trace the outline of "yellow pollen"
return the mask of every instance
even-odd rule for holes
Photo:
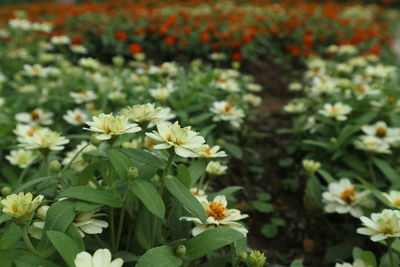
[[[40,116],[38,112],[34,110],[35,111],[31,111],[30,114],[32,119],[35,120],[39,119]]]
[[[364,86],[360,85],[359,84],[356,88],[357,91],[361,93],[364,93],[366,91]]]
[[[387,133],[386,129],[382,127],[379,127],[376,131],[376,136],[380,138],[382,138],[386,137]]]
[[[79,91],[79,94],[86,95],[87,95],[87,90],[83,90]]]
[[[81,121],[82,119],[82,115],[78,114],[75,115],[75,120],[77,121]]]
[[[37,129],[36,128],[32,128],[28,130],[27,133],[28,136],[32,136],[36,133]]]
[[[394,201],[393,204],[396,206],[400,206],[400,199],[398,199]]]
[[[225,111],[228,112],[233,108],[233,106],[229,104],[228,103],[225,107]]]
[[[212,201],[209,205],[210,212],[209,210],[207,214],[207,215],[212,217],[216,220],[221,220],[227,217],[224,213],[226,209],[226,208],[223,207],[221,203],[213,202]]]
[[[349,204],[353,202],[355,199],[355,194],[354,189],[350,188],[345,190],[344,190],[340,196],[341,199],[345,201],[345,202]]]

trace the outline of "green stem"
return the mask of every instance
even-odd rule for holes
[[[168,174],[174,158],[175,157],[175,153],[173,150],[169,150],[170,154],[161,179],[160,184],[159,192],[161,197],[163,196],[163,194],[165,186],[164,180],[165,178]],[[152,229],[151,242],[151,246],[154,247],[155,243],[156,234],[157,228],[158,218],[155,216],[153,216],[152,219]]]
[[[117,234],[116,245],[116,251],[118,251],[123,227],[125,214],[125,208],[123,207],[120,213],[118,228]]]
[[[21,230],[23,239],[28,249],[36,255],[40,257],[41,257],[40,253],[37,251],[31,242],[29,237],[25,226],[21,226]]]
[[[377,182],[377,181],[375,172],[373,167],[373,163],[370,155],[368,158],[368,166],[369,170],[372,180],[372,181],[374,184],[375,186]]]
[[[109,216],[110,232],[111,244],[112,252],[116,252],[115,234],[114,216],[114,209],[111,207],[109,207]]]
[[[392,242],[388,241],[387,240],[388,253],[389,255],[390,267],[396,267],[396,265],[394,263],[393,253],[392,246]]]

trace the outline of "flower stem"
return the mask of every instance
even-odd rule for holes
[[[114,216],[114,209],[111,207],[109,207],[109,219],[110,227],[111,231],[110,232],[111,244],[112,252],[116,252],[115,234]]]
[[[125,208],[123,207],[120,213],[118,228],[117,232],[116,247],[116,251],[118,251],[123,227],[125,214]]]
[[[392,244],[394,240],[389,239],[389,240],[386,241],[388,250],[389,257],[390,267],[397,267],[397,263],[395,266],[394,260],[392,246]]]
[[[372,181],[374,184],[375,186],[377,182],[376,176],[373,165],[372,160],[370,155],[369,154],[368,162],[368,166],[369,170],[372,180]]]
[[[21,231],[23,239],[28,249],[36,255],[40,257],[41,257],[40,253],[37,251],[31,242],[31,241],[28,235],[27,231],[26,226],[21,226]]]

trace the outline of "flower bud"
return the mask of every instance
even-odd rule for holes
[[[59,161],[58,160],[55,160],[51,161],[49,166],[52,173],[53,172],[55,173],[60,171],[61,169],[61,165]]]
[[[302,163],[303,167],[307,173],[311,175],[315,174],[321,166],[322,165],[318,162],[313,160],[308,160],[306,159],[302,161]]]
[[[45,220],[47,212],[50,207],[51,206],[45,205],[40,207],[39,207],[36,212],[36,214],[40,219]]]
[[[6,186],[5,186],[1,188],[1,194],[4,196],[6,196],[12,193],[12,189],[10,187]]]
[[[138,177],[139,173],[138,169],[135,167],[130,167],[128,171],[128,178],[130,179],[134,179]]]
[[[176,250],[176,252],[177,256],[182,257],[184,257],[186,254],[187,249],[186,248],[184,245],[179,245]]]
[[[248,262],[249,267],[262,267],[264,266],[266,261],[266,257],[264,254],[259,251],[255,250],[250,253],[249,264]]]
[[[114,56],[112,59],[114,65],[118,66],[122,66],[124,63],[124,58],[121,56]]]
[[[139,62],[140,62],[144,61],[146,57],[144,53],[135,53],[134,56],[135,60]]]

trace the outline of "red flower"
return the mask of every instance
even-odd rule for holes
[[[165,42],[166,44],[171,46],[175,44],[175,38],[170,36],[166,38],[165,37]]]
[[[210,41],[210,35],[206,32],[202,33],[200,36],[200,40],[204,43],[209,43]]]
[[[123,31],[117,31],[115,34],[115,38],[120,41],[125,41],[127,38],[127,34]]]
[[[237,52],[239,53],[235,53],[231,55],[233,56],[231,57],[233,61],[237,61],[239,62],[243,60],[243,58],[241,54],[242,53]]]
[[[136,43],[133,43],[129,45],[129,50],[132,54],[141,53],[142,51],[142,49],[140,45]]]
[[[77,35],[71,40],[71,44],[74,45],[78,45],[82,44],[83,40],[83,37],[81,35]]]

